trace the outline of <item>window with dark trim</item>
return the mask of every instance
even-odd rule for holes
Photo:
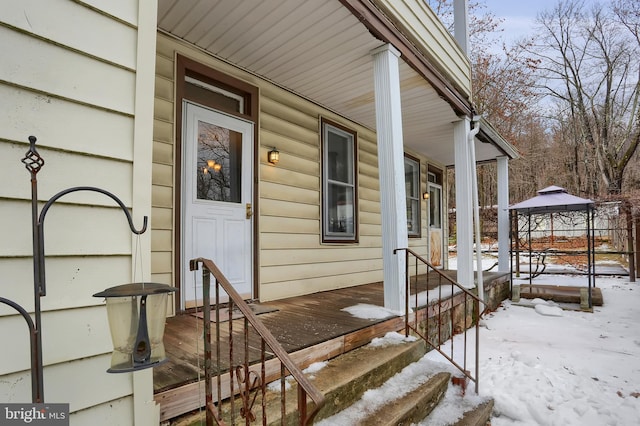
[[[420,164],[419,160],[405,154],[404,162],[405,174],[406,207],[407,221],[407,229],[409,237],[420,237],[421,233],[421,211],[420,206],[421,202],[420,193]]]
[[[323,119],[321,123],[322,141],[322,242],[358,242],[357,197],[357,180],[356,165],[357,141],[355,132]]]
[[[429,226],[432,228],[436,228],[441,229],[442,227],[443,216],[442,205],[442,173],[440,170],[429,167],[428,175],[429,207]]]

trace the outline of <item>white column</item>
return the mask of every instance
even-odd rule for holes
[[[139,228],[143,216],[151,217],[151,204],[154,92],[157,24],[157,1],[138,1],[137,56],[133,142],[133,189],[132,212],[135,226]],[[153,399],[153,379],[152,368],[131,374],[133,397],[133,425],[158,425],[160,416],[160,407]],[[136,260],[140,267],[136,278],[140,280],[151,280],[151,224],[149,219],[148,230],[140,236],[140,246],[137,250],[142,250],[142,258]],[[132,253],[136,253],[135,236],[132,245]]]
[[[469,37],[468,34],[468,0],[454,0],[454,37],[465,54],[468,54]]]
[[[498,219],[498,271],[505,272],[510,271],[510,259],[509,248],[510,240],[509,236],[510,228],[508,206],[509,208],[509,192],[508,169],[508,156],[497,157],[497,180],[498,202],[497,221]]]
[[[470,121],[468,117],[461,117],[460,121],[454,123],[454,147],[455,157],[454,161],[455,173],[456,215],[457,259],[457,281],[466,288],[474,288],[473,257],[473,208],[472,177],[471,173],[475,173],[475,165],[471,163],[470,152],[468,146],[468,136],[470,129]]]
[[[394,254],[395,248],[408,248],[404,164],[399,67],[398,60],[400,52],[391,45],[385,45],[372,51],[374,59],[374,74],[377,140],[381,207],[384,280],[384,300],[385,308],[404,313],[405,301],[405,252]]]

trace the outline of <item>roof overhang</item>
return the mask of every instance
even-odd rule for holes
[[[389,42],[401,52],[400,73],[404,144],[408,148],[446,166],[454,163],[453,124],[462,115],[473,116],[470,98],[470,67],[466,57],[426,3],[420,0],[283,0],[264,2],[239,2],[235,0],[159,0],[158,15],[158,29],[164,33],[183,40],[217,58],[271,82],[374,131],[376,126],[372,50]],[[498,149],[482,150],[477,161],[487,161],[500,155],[500,144],[490,143]]]
[[[498,157],[504,156],[511,160],[521,157],[516,148],[507,142],[486,119],[481,118],[478,124],[480,128],[478,133],[476,136],[476,157],[478,158],[478,162],[483,162],[488,160],[493,160]]]

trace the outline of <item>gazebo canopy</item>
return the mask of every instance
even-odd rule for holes
[[[579,211],[583,210],[587,211],[595,206],[592,200],[579,197],[570,194],[563,188],[556,186],[550,186],[539,191],[537,196],[513,205],[508,209],[514,210],[518,213],[525,214],[541,214],[558,212]]]

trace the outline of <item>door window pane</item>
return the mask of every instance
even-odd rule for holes
[[[198,124],[197,175],[197,199],[202,200],[231,202],[236,203],[241,203],[241,166],[242,135],[237,132],[199,120]]]

